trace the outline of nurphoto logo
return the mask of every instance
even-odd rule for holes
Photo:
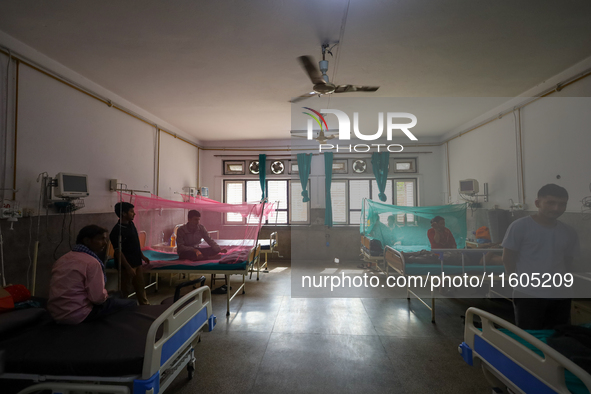
[[[323,114],[332,114],[336,116],[338,121],[338,139],[342,141],[345,140],[351,140],[351,124],[349,116],[345,112],[334,109],[322,109],[318,111],[308,107],[303,107],[311,112],[302,112],[312,118],[308,120],[307,129],[307,140],[314,140],[313,119],[320,127],[320,132],[323,136],[324,130],[328,131],[328,126]],[[388,112],[385,117],[386,119],[386,138],[390,142],[395,131],[401,130],[412,142],[418,140],[409,129],[413,127],[417,124],[417,117],[411,113],[401,112]],[[381,147],[385,147],[390,152],[402,152],[403,146],[399,144],[350,144],[347,146],[322,143],[332,137],[320,139],[315,138],[320,141],[319,151],[336,149],[336,152],[342,151],[357,152],[368,152],[372,147],[376,147],[379,153]],[[362,134],[359,129],[359,112],[353,112],[353,132],[355,137],[360,140],[367,141],[373,141],[382,137],[384,129],[384,112],[378,112],[378,130],[373,134]],[[407,123],[395,123],[394,119],[407,119],[411,121]]]

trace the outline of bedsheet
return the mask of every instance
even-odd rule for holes
[[[141,268],[145,271],[155,271],[168,269],[175,270],[199,270],[203,271],[216,270],[245,270],[247,266],[247,259],[250,248],[242,248],[221,255],[221,258],[215,259],[195,261],[187,260],[179,260],[176,253],[157,252],[159,256],[164,256],[164,259],[155,260],[151,260],[149,264],[144,264]]]
[[[589,394],[589,392],[581,380],[567,370],[565,370],[565,381],[568,388],[573,394]],[[500,329],[500,331],[519,342],[540,356],[544,354],[534,346],[520,337],[508,330],[504,329]],[[555,331],[553,330],[527,330],[525,331],[547,345],[547,339],[553,335]]]

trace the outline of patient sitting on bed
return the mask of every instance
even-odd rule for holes
[[[431,221],[431,227],[427,233],[432,249],[457,249],[456,241],[452,233],[449,229],[445,227],[445,219],[440,216],[435,216]]]
[[[48,303],[47,308],[56,322],[64,324],[76,324],[98,319],[123,309],[135,306],[137,302],[127,299],[109,298],[105,285],[106,279],[105,268],[101,259],[97,255],[107,246],[107,230],[96,225],[90,225],[81,229],[77,237],[76,244],[72,250],[58,259],[54,264],[52,269]]]
[[[191,209],[188,213],[188,223],[178,228],[176,241],[177,245],[177,252],[180,260],[189,260],[194,261],[216,259],[221,258],[220,253],[227,253],[227,249],[221,249],[213,239],[209,235],[205,227],[200,223],[201,215],[199,211]],[[199,245],[203,239],[210,246],[206,248],[199,248]]]

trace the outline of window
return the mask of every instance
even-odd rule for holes
[[[397,180],[395,188],[396,188],[396,205],[401,206],[416,206],[416,180],[412,180]],[[397,217],[397,223],[404,223],[405,218],[407,223],[415,223],[415,218],[413,214],[406,214],[406,219],[404,214],[398,214]]]
[[[245,162],[243,161],[225,161],[223,162],[224,166],[224,175],[244,175],[245,173]]]
[[[225,202],[229,204],[241,204],[244,200],[244,183],[240,181],[227,181],[225,185]],[[226,222],[231,223],[243,223],[242,215],[238,213],[226,213]]]
[[[364,198],[379,202],[383,202],[379,199],[379,191],[376,180],[364,179],[351,179],[349,180],[334,180],[331,185],[331,198],[333,207],[333,222],[336,224],[343,224],[358,225],[361,221],[361,211]],[[388,179],[386,185],[384,192],[387,199],[382,203],[404,206],[417,206],[416,179]],[[399,224],[410,223],[414,223],[415,218],[413,214],[402,215],[397,215],[397,221]],[[387,219],[388,213],[380,214],[382,222],[387,223]]]
[[[301,194],[302,188],[299,181],[281,180],[267,180],[266,185],[268,197],[268,201],[276,204],[276,211],[267,219],[266,224],[289,224],[287,223],[300,224],[309,223],[309,203],[303,203]],[[224,180],[224,203],[237,204],[245,202],[254,203],[260,201],[262,194],[261,188],[259,180]],[[238,214],[227,213],[226,216],[226,223],[244,223],[244,219]],[[248,223],[255,223],[259,219],[253,218],[247,218]]]
[[[346,196],[347,184],[345,180],[336,180],[331,182],[331,194],[332,214],[333,224],[347,224],[347,200]]]
[[[393,169],[391,168],[390,172],[401,173],[416,173],[417,171],[416,160],[417,159],[414,158],[410,159],[395,159],[394,161],[394,165]]]
[[[303,202],[301,181],[297,180],[291,180],[290,183],[290,202],[289,206],[290,208],[289,215],[291,224],[309,224],[309,212],[310,202]],[[310,196],[309,183],[308,185],[308,193]]]

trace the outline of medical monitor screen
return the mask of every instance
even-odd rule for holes
[[[462,180],[458,183],[460,183],[460,192],[463,193],[478,193],[478,184],[475,180],[469,179],[471,180]]]
[[[63,192],[77,192],[86,193],[87,191],[86,177],[82,176],[63,175]]]

